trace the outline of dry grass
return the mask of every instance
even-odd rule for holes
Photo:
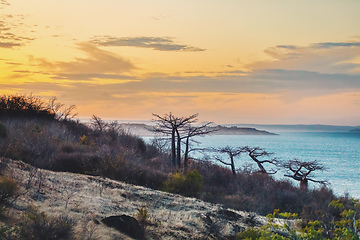
[[[239,231],[247,227],[248,213],[234,210],[226,209],[221,205],[208,203],[194,198],[188,198],[178,195],[163,192],[99,177],[63,172],[55,172],[37,169],[19,161],[8,161],[6,172],[14,178],[20,186],[21,195],[17,199],[13,208],[8,214],[20,215],[29,205],[33,205],[50,216],[66,215],[76,221],[76,233],[77,239],[129,239],[128,237],[100,223],[104,217],[123,214],[134,216],[139,208],[146,206],[150,217],[150,223],[146,230],[146,234],[149,239],[224,239],[234,235]],[[266,223],[265,217],[256,216],[255,220],[261,225]]]

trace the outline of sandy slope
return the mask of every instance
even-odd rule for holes
[[[21,194],[15,203],[15,208],[11,210],[9,214],[23,214],[22,210],[31,204],[36,206],[48,215],[67,215],[76,220],[77,236],[81,239],[92,234],[100,239],[131,239],[125,235],[98,222],[105,217],[124,214],[131,216],[137,213],[138,208],[146,206],[151,217],[151,223],[146,230],[148,239],[221,239],[233,236],[242,229],[246,228],[249,221],[249,213],[226,209],[220,205],[204,202],[194,198],[188,198],[125,183],[93,176],[42,170],[34,168],[20,161],[8,161],[7,174],[11,175],[21,184]],[[265,223],[266,219],[260,215],[254,218],[260,225]],[[25,190],[28,184],[29,189]]]

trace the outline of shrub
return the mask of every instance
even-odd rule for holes
[[[0,204],[2,205],[8,202],[8,200],[14,196],[18,190],[18,188],[17,184],[14,179],[4,176],[0,176]]]
[[[140,208],[138,208],[138,211],[135,215],[134,213],[134,218],[136,218],[139,224],[141,229],[141,233],[138,235],[142,236],[139,238],[144,238],[145,234],[146,227],[150,224],[150,219],[151,219],[149,214],[148,213],[147,208],[144,206]]]
[[[19,227],[15,226],[14,227],[5,225],[4,225],[0,227],[0,239],[9,240],[19,240],[20,238],[20,231]]]
[[[197,170],[194,170],[186,174],[180,173],[174,173],[170,174],[170,179],[166,180],[164,183],[163,190],[171,193],[175,193],[184,195],[190,197],[195,197],[199,196],[203,186],[203,177],[199,174]]]
[[[0,138],[5,138],[7,135],[7,130],[5,126],[1,121],[0,124]]]
[[[3,116],[27,117],[37,117],[50,119],[54,119],[55,115],[54,113],[41,98],[35,96],[31,95],[4,95],[0,96],[0,114]]]
[[[250,228],[248,229],[237,234],[236,233],[236,238],[235,238],[236,240],[245,239],[253,240],[258,239],[261,237],[261,232],[258,230],[253,229],[255,228]]]
[[[30,213],[26,217],[27,221],[23,225],[21,229],[21,239],[26,240],[39,240],[37,239],[46,240],[69,240],[73,239],[73,228],[75,224],[74,221],[66,217],[61,216],[57,217],[47,217],[44,212],[40,212],[35,209],[30,209]]]
[[[90,171],[90,165],[86,165],[85,163],[88,162],[92,162],[99,158],[94,154],[90,153],[72,152],[74,153],[59,153],[56,155],[51,163],[51,170],[55,171],[66,172],[81,173],[85,173],[86,171]]]

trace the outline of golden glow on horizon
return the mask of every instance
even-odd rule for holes
[[[151,92],[126,95],[113,96],[120,100],[115,100],[110,104],[104,101],[95,102],[94,105],[79,106],[84,116],[92,116],[94,109],[98,109],[97,114],[113,120],[113,111],[122,112],[123,119],[129,119],[135,115],[148,120],[152,117],[148,110],[151,109],[157,113],[166,113],[171,111],[176,115],[188,115],[188,113],[198,112],[198,109],[202,109],[203,114],[199,118],[203,120],[211,120],[217,123],[235,123],[241,121],[250,121],[249,115],[258,119],[257,123],[269,123],[266,119],[284,119],[284,122],[277,123],[288,123],[297,124],[297,119],[302,118],[305,111],[307,120],[314,120],[313,112],[319,112],[322,116],[323,122],[331,116],[333,120],[342,121],[342,115],[346,115],[349,110],[353,112],[353,118],[356,114],[360,92],[334,94],[317,97],[310,97],[290,103],[279,95],[267,94],[253,94],[247,93],[241,94],[217,93],[209,93],[193,92],[185,94],[177,93],[163,93]],[[133,101],[140,104],[134,109],[130,103]],[[333,109],[337,109],[337,116],[333,116]],[[341,107],[345,105],[349,107],[346,109]],[[222,117],[227,115],[227,120]],[[107,106],[107,108],[101,108],[101,106]],[[267,116],[265,121],[263,116]]]
[[[96,114],[107,118],[148,119],[153,111],[161,113],[178,111],[182,115],[197,112],[206,120],[221,122],[303,123],[343,123],[356,125],[360,120],[360,82],[360,42],[359,21],[360,1],[343,0],[295,1],[272,0],[247,1],[243,0],[209,1],[125,0],[84,1],[51,0],[15,1],[7,0],[11,5],[0,4],[3,12],[0,16],[0,30],[3,37],[0,41],[0,93],[30,92],[46,97],[56,95],[64,104],[77,104],[80,115],[89,116]]]

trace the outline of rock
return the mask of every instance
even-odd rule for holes
[[[111,216],[103,219],[102,222],[103,223],[108,226],[114,228],[119,231],[133,238],[137,239],[141,239],[143,236],[143,230],[136,219],[130,216],[125,215],[122,215],[118,216]]]
[[[230,210],[225,209],[221,209],[217,212],[221,215],[226,219],[228,220],[235,221],[239,220],[243,217],[242,216]]]

